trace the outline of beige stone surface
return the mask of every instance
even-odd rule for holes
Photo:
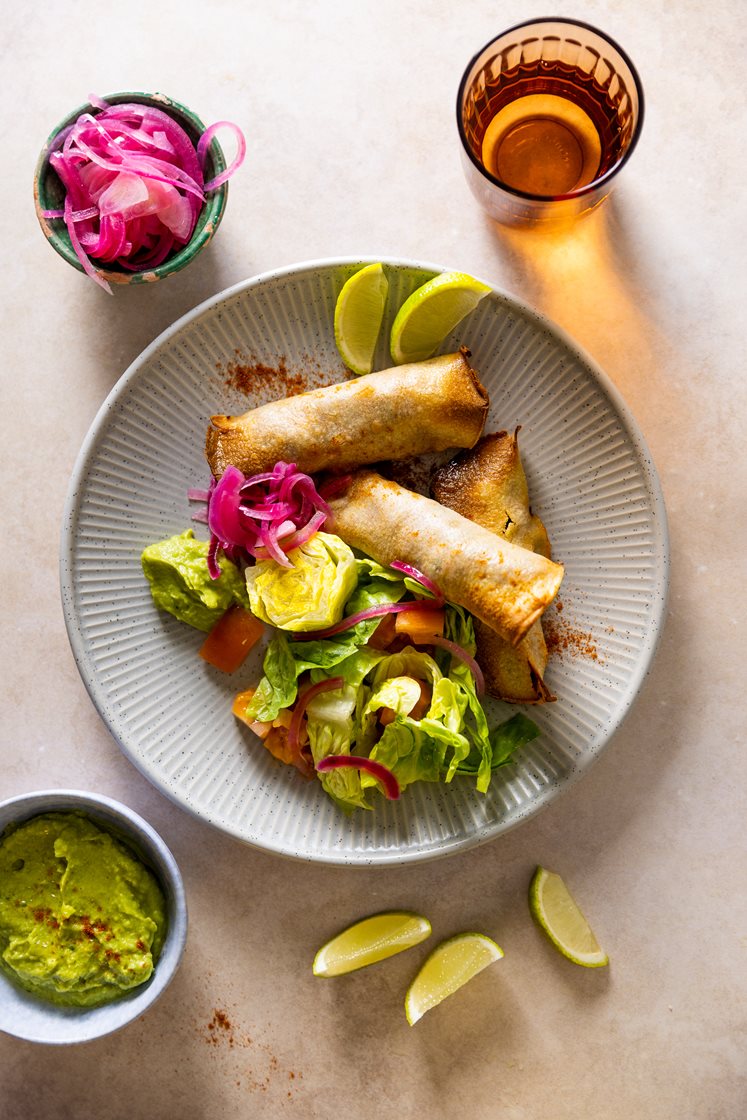
[[[737,1120],[747,1114],[747,917],[744,698],[745,462],[745,123],[743,14],[737,4],[627,0],[580,0],[567,13],[606,29],[627,49],[642,73],[648,112],[641,142],[613,199],[568,238],[502,232],[479,213],[461,177],[454,119],[455,92],[464,64],[496,31],[537,13],[536,5],[426,2],[130,2],[125,6],[63,1],[48,8],[6,4],[2,19],[5,171],[0,181],[4,258],[2,277],[3,632],[0,797],[55,786],[91,788],[124,801],[153,823],[173,849],[185,876],[192,924],[183,967],[150,1014],[108,1039],[74,1048],[48,1049],[0,1036],[1,1120],[101,1117],[110,1120],[210,1120],[221,1117],[471,1120]],[[632,712],[590,774],[538,816],[486,847],[422,866],[375,870],[306,866],[240,846],[166,801],[122,756],[91,704],[69,651],[59,600],[57,554],[62,507],[75,456],[101,401],[133,358],[178,316],[232,282],[297,260],[343,255],[421,257],[474,273],[522,297],[564,327],[607,371],[635,413],[661,475],[672,531],[672,577],[667,626],[652,671]],[[90,93],[159,88],[193,106],[207,121],[230,117],[246,129],[247,164],[231,185],[227,216],[212,246],[185,272],[168,282],[107,297],[48,249],[34,218],[30,181],[37,152],[52,125]],[[439,938],[472,927],[498,938],[506,958],[410,1029],[401,1003],[421,950],[336,982],[314,980],[309,967],[316,947],[341,926],[376,909],[402,906],[427,913]],[[537,862],[565,875],[612,957],[609,970],[586,972],[558,957],[530,923],[524,896]]]

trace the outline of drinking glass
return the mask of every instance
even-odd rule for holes
[[[457,99],[457,122],[466,181],[479,203],[490,216],[503,224],[533,226],[563,223],[595,208],[609,193],[618,175],[632,154],[640,134],[644,112],[644,98],[639,76],[627,55],[612,39],[583,22],[555,18],[529,21],[512,28],[488,43],[469,63],[462,78]]]

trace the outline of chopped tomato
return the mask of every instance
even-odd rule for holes
[[[228,673],[233,672],[241,666],[248,654],[264,633],[264,625],[253,614],[238,604],[234,604],[226,611],[212,628],[199,651],[202,658],[217,668]]]
[[[273,756],[286,764],[293,765],[305,776],[309,778],[314,777],[314,767],[308,750],[301,747],[294,751],[288,741],[288,729],[283,726],[273,726],[263,743]]]
[[[415,720],[419,720],[427,713],[432,701],[432,690],[429,684],[420,680],[420,696],[413,707],[409,714],[410,718]]]
[[[289,728],[292,720],[292,710],[287,708],[281,710],[278,714],[277,718],[274,720],[272,726],[277,728],[280,727]]]
[[[395,636],[396,630],[396,614],[385,614],[367,644],[375,649],[382,650],[387,650]]]
[[[407,635],[413,645],[428,645],[430,639],[436,636],[443,636],[445,614],[444,609],[423,607],[401,612],[395,616],[395,634],[400,635]]]
[[[248,689],[238,694],[234,699],[232,707],[233,714],[248,726],[260,738],[264,740],[267,736],[272,728],[272,723],[259,721],[251,721],[247,718],[246,713],[248,705],[254,695],[255,689]]]
[[[293,714],[289,708],[281,710],[276,719],[271,722],[251,721],[246,718],[246,710],[256,690],[250,688],[238,694],[233,701],[233,714],[248,726],[262,740],[264,745],[276,759],[286,764],[295,766],[305,777],[313,777],[314,770],[308,747],[301,745],[296,753],[288,745],[288,727]],[[303,728],[300,737],[303,743],[306,739],[305,728]]]

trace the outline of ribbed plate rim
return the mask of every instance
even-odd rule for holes
[[[630,679],[627,704],[620,706],[609,722],[605,739],[594,752],[583,755],[557,784],[546,786],[519,815],[508,820],[499,819],[469,836],[442,840],[432,847],[415,845],[410,848],[372,852],[301,851],[262,837],[250,838],[191,803],[187,795],[180,796],[131,749],[115,718],[108,716],[94,668],[89,663],[74,609],[74,535],[73,530],[82,500],[81,486],[108,415],[153,356],[181,332],[217,306],[249,290],[283,278],[321,270],[338,269],[377,260],[390,267],[435,272],[455,271],[452,266],[408,258],[358,254],[351,256],[317,258],[267,270],[230,286],[207,298],[169,325],[130,363],[101,404],[84,439],[74,465],[64,506],[59,565],[61,598],[66,629],[76,665],[93,704],[124,755],[164,796],[194,817],[245,844],[295,860],[341,866],[384,866],[427,861],[482,845],[525,822],[577,782],[604,751],[633,706],[650,669],[661,636],[669,591],[670,550],[667,517],[661,485],[647,442],[623,396],[599,364],[567,331],[517,296],[483,278],[475,277],[489,286],[495,296],[553,338],[587,370],[614,410],[633,450],[655,513],[653,537],[655,550],[653,577],[657,590],[637,669]]]

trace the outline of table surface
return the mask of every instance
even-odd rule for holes
[[[736,83],[746,47],[733,4],[628,0],[579,0],[567,14],[603,28],[623,45],[641,72],[648,104],[641,142],[614,195],[572,234],[556,238],[502,230],[480,213],[462,178],[454,118],[456,88],[467,59],[502,27],[538,13],[520,1],[507,13],[482,0],[349,3],[130,2],[125,8],[64,2],[35,21],[20,4],[3,15],[5,87],[12,97],[2,125],[12,166],[0,183],[6,264],[3,274],[4,630],[1,797],[52,786],[93,789],[129,804],[161,832],[183,869],[191,917],[187,951],[173,984],[146,1016],[105,1040],[59,1050],[0,1037],[2,1120],[93,1115],[126,1120],[233,1116],[495,1118],[577,1117],[735,1120],[747,1110],[744,717],[742,699],[745,463],[744,271],[744,89]],[[346,256],[432,259],[488,279],[551,317],[594,357],[618,387],[643,431],[660,474],[670,521],[672,568],[667,622],[653,668],[627,720],[588,775],[536,817],[480,849],[422,865],[366,870],[299,864],[245,847],[187,815],[157,792],[122,755],[89,701],[68,647],[59,597],[57,551],[62,508],[76,455],[99,405],[131,361],[172,321],[218,291],[253,274],[306,259]],[[38,150],[54,123],[88,96],[126,89],[160,89],[194,107],[207,122],[229,118],[245,129],[249,151],[214,243],[184,272],[162,284],[104,294],[47,247],[34,217],[30,179]],[[426,912],[439,938],[470,927],[496,937],[506,958],[410,1029],[403,1015],[402,996],[417,963],[414,953],[335,982],[311,977],[312,953],[334,930],[375,910],[395,906]],[[525,888],[538,862],[566,876],[612,958],[608,970],[580,970],[556,954],[528,919]]]

